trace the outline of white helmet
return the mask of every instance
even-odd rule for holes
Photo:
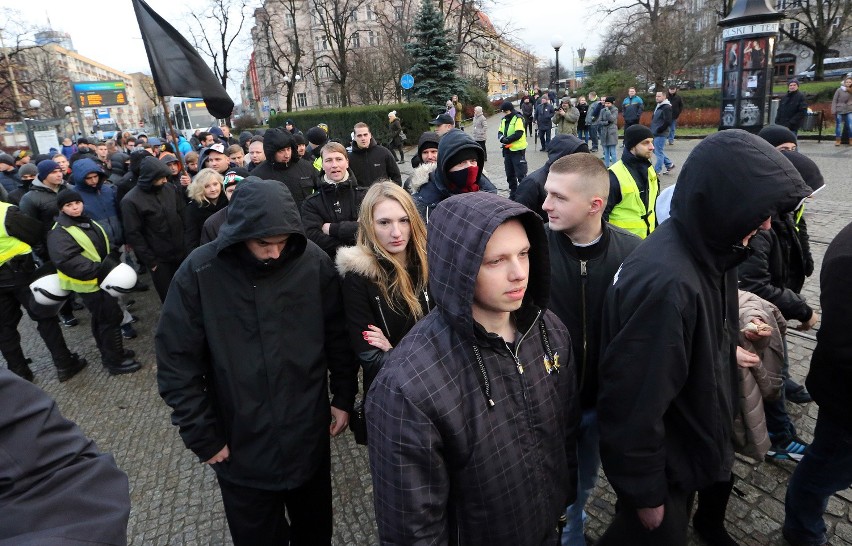
[[[40,278],[32,282],[29,287],[33,298],[33,302],[47,311],[51,311],[57,313],[69,295],[69,291],[60,287],[58,274],[52,274]]]
[[[115,297],[129,293],[137,283],[137,275],[133,268],[124,263],[119,263],[116,267],[111,270],[100,284],[100,288]]]

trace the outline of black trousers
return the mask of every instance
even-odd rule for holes
[[[603,536],[597,542],[597,546],[613,546],[617,545],[634,546],[684,546],[687,542],[687,532],[692,502],[695,494],[686,492],[670,487],[666,501],[664,517],[659,527],[652,531],[648,531],[642,524],[638,517],[636,509],[623,503],[618,503],[616,507],[616,514]]]
[[[102,290],[90,293],[81,293],[80,297],[91,315],[91,328],[93,336],[100,351],[103,365],[108,367],[120,365],[123,360],[123,344],[121,340],[120,328],[123,314],[115,297]]]
[[[219,483],[229,527],[235,546],[289,545],[296,546],[330,546],[332,538],[332,503],[330,469],[330,452],[327,451],[323,461],[313,477],[301,486],[291,490],[271,491],[241,486],[219,479]]]
[[[154,287],[162,302],[164,302],[172,279],[180,264],[180,262],[170,262],[162,261],[157,264],[156,271],[152,269],[149,269]]]
[[[51,354],[54,365],[58,367],[66,367],[71,365],[71,354],[66,344],[56,314],[48,315],[40,314],[37,308],[32,307],[29,288],[27,284],[14,286],[0,287],[0,349],[10,369],[21,369],[27,365],[20,343],[21,338],[17,328],[22,316],[21,306],[27,309],[29,317],[36,322],[38,331],[46,346]]]

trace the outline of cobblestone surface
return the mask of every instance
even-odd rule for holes
[[[153,290],[135,295],[134,313],[140,317],[138,338],[126,343],[146,366],[140,373],[111,377],[103,369],[89,330],[88,312],[77,312],[81,325],[64,330],[69,346],[89,358],[90,366],[71,381],[59,385],[47,353],[31,322],[25,318],[20,327],[26,354],[32,358],[37,383],[56,399],[64,415],[75,421],[105,451],[111,452],[130,479],[132,509],[128,533],[130,545],[218,545],[231,543],[214,474],[186,450],[169,419],[169,410],[157,394],[153,336],[160,305]],[[786,483],[795,463],[770,464],[741,459],[736,462],[737,487],[744,497],[733,495],[727,514],[729,531],[744,545],[781,544],[780,532]],[[335,528],[334,545],[367,545],[377,543],[373,512],[372,493],[366,449],[356,445],[348,433],[332,442],[332,462]],[[807,213],[817,271],[827,242],[852,219],[852,206],[845,200],[850,188],[848,173],[852,151],[849,147],[835,148],[832,143],[804,142],[800,150],[820,164],[828,185],[808,206]],[[830,501],[827,517],[831,544],[852,544],[852,491],[842,491]],[[613,515],[614,495],[603,476],[587,508],[589,514],[588,535],[598,538]],[[792,376],[801,381],[806,376],[813,340],[793,335],[789,337]],[[489,161],[486,166],[490,179],[506,193],[507,189],[499,148],[494,138],[499,118],[489,119]],[[816,405],[799,406],[790,404],[789,409],[803,437],[811,438],[817,412]],[[666,152],[679,167],[697,141],[679,141]],[[818,307],[818,275],[811,277],[803,289],[810,302]],[[531,149],[527,155],[531,170],[542,166],[546,154]],[[675,180],[663,177],[664,186]],[[692,537],[689,544],[702,543]]]

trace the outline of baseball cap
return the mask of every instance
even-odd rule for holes
[[[428,123],[433,126],[447,124],[454,124],[453,118],[447,114],[440,114],[432,121]]]

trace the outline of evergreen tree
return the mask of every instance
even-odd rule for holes
[[[415,81],[412,92],[416,100],[421,101],[434,110],[442,109],[453,94],[461,94],[465,87],[456,74],[457,56],[445,29],[443,15],[433,6],[433,0],[423,0],[414,25],[414,41],[405,45],[406,50],[411,54],[413,61],[411,72]]]

